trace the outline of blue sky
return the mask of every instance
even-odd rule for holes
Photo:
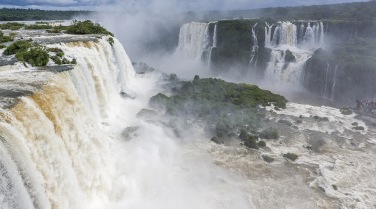
[[[77,10],[81,9],[86,10],[103,10],[107,9],[128,10],[140,9],[161,10],[164,8],[175,8],[178,10],[217,10],[240,9],[247,9],[267,7],[288,6],[324,4],[330,4],[346,2],[363,1],[365,0],[0,0],[0,7],[15,7],[28,8],[51,9],[59,9],[63,10],[72,9]]]

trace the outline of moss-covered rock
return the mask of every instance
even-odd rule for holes
[[[263,130],[259,135],[260,138],[267,139],[277,139],[279,138],[278,131],[277,129],[273,128],[270,128]]]

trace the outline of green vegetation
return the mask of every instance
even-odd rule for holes
[[[60,51],[62,52],[56,52],[56,56],[60,57],[61,59],[64,55],[64,52]]]
[[[215,134],[219,141],[240,130],[240,137],[246,146],[258,149],[255,136],[249,135],[243,127],[247,126],[251,130],[255,131],[264,115],[259,109],[258,105],[265,106],[272,104],[284,108],[287,101],[284,97],[274,94],[269,91],[263,90],[254,85],[230,83],[219,79],[209,78],[200,78],[196,75],[193,81],[179,81],[176,75],[172,74],[167,79],[170,81],[168,85],[172,91],[171,97],[161,93],[154,96],[150,99],[150,106],[170,116],[179,118],[186,117],[199,120],[205,123],[210,131]]]
[[[289,153],[285,154],[282,156],[292,161],[295,161],[298,157],[299,156],[293,153]]]
[[[0,24],[0,29],[4,30],[8,29],[9,30],[18,30],[25,26],[26,25],[22,23],[12,22],[7,22],[9,23]]]
[[[88,11],[52,11],[36,9],[19,9],[7,8],[4,8],[0,9],[0,21],[15,21],[36,20],[68,20],[81,15],[88,15],[92,12]]]
[[[14,39],[15,34],[12,33],[8,36],[4,36],[4,34],[1,30],[0,33],[0,43],[3,43],[13,41]]]
[[[31,25],[27,25],[23,28],[29,30],[33,30],[48,29],[52,29],[53,27],[49,25],[45,24],[35,24]]]
[[[61,65],[62,63],[62,61],[60,57],[56,56],[51,56],[50,58],[56,63],[54,64]]]
[[[77,61],[74,57],[71,62],[71,64],[72,64],[76,65],[77,63]]]
[[[5,55],[12,55],[17,53],[21,51],[25,51],[26,50],[32,46],[32,43],[28,41],[22,40],[18,40],[20,41],[17,41],[8,46],[3,53]]]
[[[113,34],[112,33],[108,31],[97,23],[93,23],[93,22],[89,20],[81,21],[74,20],[72,25],[67,28],[66,32],[70,34],[101,34],[113,36]]]
[[[17,52],[16,57],[19,60],[25,62],[27,62],[33,66],[44,66],[48,63],[49,59],[49,55],[47,51],[44,47],[36,46],[38,47],[32,47],[32,48],[20,51]]]
[[[269,128],[264,130],[260,133],[259,137],[265,139],[277,139],[279,138],[278,131],[274,128]]]
[[[112,47],[114,43],[114,41],[113,37],[109,37],[108,39],[108,43],[109,42]]]
[[[6,46],[2,44],[0,44],[0,49],[6,48]]]
[[[260,141],[257,143],[258,147],[262,147],[260,148],[265,147],[266,147],[266,142],[264,141]]]

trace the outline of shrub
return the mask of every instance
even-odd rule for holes
[[[71,64],[72,64],[76,65],[77,63],[77,61],[74,57],[71,62]]]
[[[67,33],[72,34],[101,34],[113,36],[113,34],[98,24],[93,22],[89,20],[81,21],[74,20],[72,25],[67,28]]]
[[[282,156],[293,161],[295,161],[298,157],[296,154],[292,153],[289,153],[285,154]]]
[[[332,186],[334,190],[338,190],[338,187],[337,186],[333,184]]]
[[[61,58],[64,56],[64,52],[57,52],[56,55],[57,56]]]
[[[256,141],[256,138],[254,136],[248,135],[247,139],[244,143],[244,145],[250,148],[257,149],[259,149],[258,145]]]
[[[28,30],[32,30],[47,29],[52,29],[52,26],[48,25],[40,24],[34,24],[32,25],[28,25],[24,27],[24,28]]]
[[[257,143],[258,147],[266,147],[266,142],[264,141],[260,141]]]
[[[114,41],[113,37],[109,37],[108,40],[109,43],[112,47],[114,43]]]
[[[21,40],[13,43],[6,48],[4,52],[4,55],[10,55],[18,53],[20,51],[24,51],[31,47],[33,45],[28,41]]]
[[[62,63],[62,59],[61,61],[60,57],[56,56],[52,56],[51,59],[56,63],[54,64],[61,65]]]
[[[65,58],[62,59],[62,64],[70,64],[69,60]]]
[[[268,128],[261,132],[259,136],[262,138],[267,139],[277,139],[279,138],[278,131],[274,128]]]
[[[241,129],[240,131],[239,138],[243,141],[245,141],[246,140],[248,135],[246,130],[245,129]]]
[[[0,44],[0,49],[6,48],[6,46],[2,44]]]
[[[2,43],[9,42],[14,40],[14,38],[10,36],[0,36],[0,42]]]
[[[26,62],[27,62],[33,66],[44,66],[48,63],[49,59],[49,55],[48,53],[44,48],[40,47],[33,47],[35,48],[31,48],[28,50],[20,51],[16,54],[16,58],[21,61]]]
[[[24,26],[25,24],[14,22],[7,22],[9,23],[1,24],[0,25],[0,29],[4,29],[3,30],[7,29],[14,30],[18,30]]]

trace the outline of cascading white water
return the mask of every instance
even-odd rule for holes
[[[331,100],[334,100],[335,89],[336,85],[337,75],[337,70],[338,66],[336,65],[335,64],[334,74],[332,83],[331,94]]]
[[[255,29],[257,25],[257,22],[256,24],[252,26],[251,31],[252,39],[253,43],[251,47],[250,59],[249,64],[250,64],[254,63],[255,67],[257,65],[258,47],[259,49],[257,37]]]
[[[209,26],[207,29],[207,39],[210,40],[211,38],[211,45],[208,44],[206,48],[208,49],[209,53],[208,52],[207,62],[209,63],[209,67],[211,67],[212,63],[212,54],[213,48],[216,48],[218,43],[217,36],[218,31],[217,30],[217,24],[218,24],[216,21],[214,28],[213,34],[214,35],[210,36]],[[210,41],[207,42],[210,43]]]
[[[274,24],[270,25],[266,22],[265,25],[266,23],[265,32],[265,47],[270,47],[271,45],[271,34],[272,28]]]
[[[271,58],[267,65],[265,72],[265,78],[270,81],[277,84],[286,83],[292,84],[298,86],[299,86],[302,80],[304,66],[306,61],[308,60],[311,54],[307,52],[297,52],[291,51],[292,55],[296,58],[294,62],[285,62],[286,50],[276,49],[271,51]]]
[[[320,36],[319,43],[321,47],[324,46],[324,26],[322,22],[319,23],[320,27]]]
[[[290,22],[282,22],[281,24],[280,41],[279,45],[285,45],[293,47],[297,45],[297,29],[296,25]]]
[[[203,52],[206,46],[206,35],[207,29],[209,25],[208,23],[204,23],[190,22],[192,23],[187,23],[183,25],[180,29],[179,38],[179,43],[177,49],[177,53],[181,54],[181,56],[192,59],[196,60],[200,60]]]
[[[323,22],[315,22],[311,28],[311,23],[308,23],[306,27],[303,23],[300,24],[299,31],[296,25],[290,22],[281,22],[276,26],[270,45],[268,42],[271,29],[265,28],[265,47],[271,48],[271,58],[267,66],[264,77],[275,82],[292,83],[299,86],[301,84],[303,69],[307,60],[311,57],[315,49],[323,46],[324,40]],[[291,52],[295,59],[286,63],[285,62],[284,57],[287,50]],[[270,25],[266,24],[268,28]]]
[[[72,71],[55,74],[50,72],[46,78],[47,82],[42,88],[30,96],[20,98],[20,102],[10,109],[0,109],[0,132],[1,142],[0,146],[1,154],[8,155],[1,158],[2,178],[6,178],[6,185],[1,185],[0,191],[10,187],[14,188],[0,200],[1,208],[84,208],[90,201],[108,199],[107,195],[112,187],[111,177],[113,172],[112,161],[108,161],[109,150],[111,143],[108,136],[101,131],[101,123],[107,116],[112,98],[128,88],[132,83],[134,72],[129,60],[120,43],[116,39],[113,48],[105,39],[100,39],[98,43],[92,42],[76,42],[49,46],[62,48],[67,57],[75,57],[78,63]],[[13,68],[1,67],[9,73],[15,75],[18,82],[29,78],[21,72],[29,70],[21,65],[17,65]],[[19,196],[15,201],[15,193]],[[41,75],[46,74],[40,71]]]
[[[214,27],[213,40],[213,47],[217,47],[218,43],[218,37],[217,39],[218,34],[218,30],[217,27],[218,23],[216,23]]]

